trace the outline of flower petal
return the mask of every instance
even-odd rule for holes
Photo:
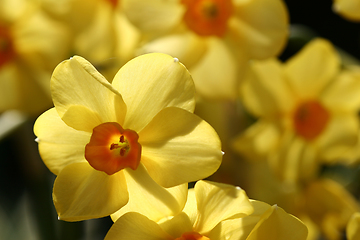
[[[157,113],[166,107],[175,106],[193,112],[195,106],[194,91],[194,85],[191,76],[184,66],[175,59],[166,54],[156,53],[142,55],[130,61],[122,67],[116,75],[112,84],[122,95],[127,107],[127,112],[124,127],[138,132],[146,126]]]
[[[163,109],[139,134],[139,142],[142,146],[142,161],[152,178],[159,184],[164,187],[170,187],[187,182],[195,181],[207,177],[216,171],[220,165],[222,156],[220,139],[215,131],[209,124],[202,120],[197,116],[183,109],[171,107]]]
[[[325,90],[320,96],[325,106],[326,106],[330,109],[336,109],[342,111],[355,111],[359,108],[360,104],[360,73],[359,69],[354,69],[352,70],[343,70],[335,80]]]
[[[230,24],[231,33],[235,34],[238,44],[242,46],[245,51],[247,51],[250,58],[263,59],[277,55],[284,47],[287,41],[289,22],[287,10],[285,5],[282,1],[274,0],[254,0],[250,1],[233,1],[235,6],[235,18],[230,19]]]
[[[110,216],[115,221],[127,212],[138,212],[152,220],[157,222],[161,219],[169,216],[173,216],[181,212],[186,202],[187,190],[187,183],[171,188],[164,188],[160,186],[150,177],[142,164],[141,163],[135,171],[129,169],[125,169],[124,172],[126,179],[127,187],[129,194],[129,200],[127,204],[118,211]]]
[[[261,239],[272,240],[305,240],[307,237],[308,231],[305,225],[297,218],[287,213],[282,209],[274,204],[267,212],[265,212],[260,220],[249,235],[247,240],[257,240]]]
[[[38,139],[39,145],[39,151],[42,158],[47,167],[56,175],[67,165],[71,163],[86,161],[84,156],[85,146],[90,140],[91,135],[90,133],[76,130],[68,126],[63,122],[54,108],[52,108],[41,115],[36,121],[34,127],[34,132]]]
[[[348,0],[334,0],[333,3],[333,11],[339,14],[349,20],[355,21],[359,21],[360,19],[360,4],[358,1]]]
[[[55,181],[53,191],[53,199],[59,218],[59,219],[67,221],[77,221],[108,216],[118,210],[126,204],[128,200],[128,194],[126,184],[126,180],[122,171],[119,172],[110,176],[103,172],[95,170],[86,162],[68,164],[61,170]]]
[[[139,0],[122,0],[122,5],[125,13],[131,22],[143,32],[149,34],[154,34],[162,33],[174,27],[180,23],[184,10],[181,4],[177,1],[172,0],[168,1],[156,0],[149,0],[145,1]]]
[[[52,98],[56,109],[60,116],[63,117],[72,105],[84,106],[89,109],[100,117],[101,122],[117,122],[122,126],[126,111],[126,106],[121,96],[103,76],[87,61],[79,56],[75,56],[69,60],[64,61],[58,65],[54,71],[51,81]],[[80,122],[75,118],[85,118],[79,114],[71,113],[71,118],[62,119],[66,122],[67,125],[76,128],[80,126],[75,125],[71,125],[75,122]],[[93,127],[86,130],[92,133],[92,128],[98,124],[98,122],[94,122]]]
[[[243,69],[247,59],[236,59],[232,51],[221,39],[215,38],[207,38],[205,43],[207,44],[207,50],[198,63],[191,68],[191,74],[194,80],[196,89],[199,94],[210,99],[234,99],[238,93],[239,74]]]
[[[171,240],[172,238],[161,229],[158,224],[144,216],[138,213],[134,212],[129,212],[124,215],[114,223],[106,235],[104,240],[116,240],[121,239],[142,240],[146,239],[147,240]]]
[[[226,184],[204,181],[198,181],[194,188],[197,202],[198,214],[197,222],[195,223],[194,230],[200,233],[206,233],[210,231],[221,221],[234,217],[240,218],[248,215],[253,212],[253,208],[244,190],[234,186]]]
[[[251,62],[249,70],[245,76],[245,78],[240,87],[240,92],[246,107],[256,116],[263,116],[277,118],[279,114],[289,111],[294,108],[294,96],[288,86],[283,73],[283,68],[280,62],[275,59],[270,59],[265,61],[255,61]]]
[[[316,39],[307,44],[300,52],[286,62],[285,67],[285,73],[288,80],[296,95],[302,98],[317,98],[326,85],[333,79],[338,72],[340,67],[340,62],[339,57],[329,41],[322,39]]]
[[[249,158],[255,161],[265,159],[271,151],[275,149],[280,139],[280,129],[273,123],[265,120],[259,119],[258,121],[248,128],[234,140],[233,145],[233,149],[241,154],[243,154]]]
[[[347,225],[346,230],[347,240],[355,240],[360,239],[360,212],[357,212],[353,214]]]
[[[174,238],[178,238],[179,237],[184,233],[193,231],[193,227],[188,216],[183,212],[181,212],[181,213],[170,219],[166,221],[159,223],[160,227],[166,232]]]
[[[197,207],[197,203],[194,188],[192,188],[188,190],[187,200],[184,208],[183,211],[188,216],[192,226],[194,226],[195,223],[197,219],[197,213],[198,215]]]
[[[316,144],[319,149],[320,156],[322,160],[326,162],[331,163],[342,158],[342,155],[351,149],[356,145],[358,137],[359,123],[356,113],[350,114],[333,113],[331,118],[326,127],[325,130],[317,140]]]
[[[168,54],[177,58],[189,69],[190,69],[201,59],[208,49],[205,39],[199,37],[191,32],[186,32],[184,33],[170,34],[156,39],[147,43],[141,47],[140,52],[143,53],[159,52]]]

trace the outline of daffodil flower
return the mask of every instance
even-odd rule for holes
[[[131,212],[126,213],[116,220],[106,236],[104,240],[123,239],[131,239],[138,240],[142,239],[175,240],[218,240],[222,239],[233,240],[273,240],[305,240],[307,235],[307,229],[303,223],[277,206],[271,206],[265,203],[254,201],[250,201],[246,195],[245,191],[237,187],[225,184],[205,181],[198,181],[193,189],[189,189],[187,201],[183,210],[175,216],[169,216],[157,221],[148,216],[137,213]]]
[[[237,91],[238,85],[249,59],[263,59],[276,56],[283,48],[286,42],[288,34],[288,21],[287,10],[282,0],[252,0],[246,1],[224,0],[150,0],[146,1],[136,0],[123,0],[123,4],[125,13],[129,19],[144,35],[144,42],[138,52],[162,52],[176,56],[188,67],[194,79],[197,92],[203,97],[215,99],[235,99],[238,93]]]
[[[49,78],[54,67],[67,56],[68,44],[69,37],[63,25],[58,23],[50,18],[39,9],[33,1],[21,1],[3,0],[0,4],[0,112],[12,109],[20,110],[29,114],[36,115],[52,106],[51,101],[49,85]]]
[[[360,87],[359,74],[349,70],[340,70],[340,60],[335,50],[327,40],[318,39],[311,42],[296,55],[283,64],[274,59],[265,61],[254,61],[246,79],[241,86],[241,95],[247,109],[259,119],[235,140],[234,148],[240,152],[259,159],[264,158],[268,159],[270,165],[279,178],[289,183],[295,183],[299,180],[308,180],[317,175],[319,167],[323,164],[331,164],[341,159],[342,155],[351,149],[356,144],[359,125],[357,114],[357,110],[360,105]]]
[[[47,166],[57,176],[53,190],[53,200],[60,219],[74,221],[107,216],[117,211],[128,203],[135,205],[148,200],[156,205],[156,201],[166,201],[166,213],[170,213],[182,208],[180,203],[189,182],[204,178],[215,172],[221,163],[222,155],[220,140],[214,129],[204,121],[192,113],[195,106],[194,85],[190,75],[184,66],[177,59],[164,54],[146,54],[132,60],[119,70],[111,84],[86,60],[77,56],[63,62],[57,66],[51,79],[52,96],[55,107],[42,114],[35,123],[34,131],[38,138],[40,155]]]
[[[360,21],[360,2],[356,0],[333,0],[333,11],[338,14],[351,21]]]

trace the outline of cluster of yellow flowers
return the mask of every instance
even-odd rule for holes
[[[0,0],[0,112],[10,109],[17,109],[38,116],[33,128],[41,157],[48,168],[56,177],[53,188],[53,200],[59,219],[72,222],[110,216],[114,223],[104,239],[196,240],[315,240],[321,235],[330,240],[340,240],[344,231],[348,240],[360,239],[360,205],[354,196],[341,184],[323,174],[323,168],[337,164],[356,165],[360,163],[360,67],[343,64],[338,52],[329,40],[320,38],[314,39],[284,63],[278,59],[289,39],[289,18],[286,6],[282,0],[90,0],[85,3],[81,0]],[[360,4],[350,0],[334,1],[334,11],[352,20],[360,20]],[[249,199],[244,190],[238,187],[236,179],[243,171],[248,171],[250,192],[255,196],[261,196],[276,184],[276,190],[260,201]],[[245,116],[236,124],[244,126],[243,131],[236,131],[231,123],[235,109],[230,109],[233,105],[254,119],[251,124],[245,124]],[[241,165],[237,170],[239,159],[249,159],[249,163]],[[232,171],[221,170],[222,164]],[[196,184],[189,189],[189,183]]]

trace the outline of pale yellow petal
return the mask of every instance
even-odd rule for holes
[[[187,183],[170,188],[164,188],[160,186],[151,178],[142,164],[140,164],[136,170],[126,169],[124,171],[126,179],[127,187],[129,194],[129,201],[125,206],[115,213],[110,216],[115,221],[120,217],[127,212],[138,212],[156,222],[163,218],[170,216],[174,216],[181,212],[186,202],[187,192]]]
[[[53,191],[53,199],[59,218],[59,219],[67,221],[77,221],[108,216],[124,206],[128,200],[128,195],[126,183],[126,180],[122,171],[112,175],[108,175],[104,172],[95,170],[86,162],[70,164],[63,168],[58,175],[55,181]]]
[[[281,208],[275,205],[274,205],[263,214],[260,220],[249,235],[247,240],[306,240],[308,233],[307,227],[300,220],[294,216],[287,213]]]
[[[198,181],[194,188],[197,202],[198,214],[198,218],[193,229],[200,233],[206,233],[210,231],[221,221],[234,217],[238,218],[249,215],[253,212],[253,208],[244,190],[234,186],[226,184],[204,181]]]
[[[357,212],[353,214],[347,225],[346,230],[347,240],[355,240],[360,239],[360,212]]]
[[[195,106],[194,91],[194,85],[191,77],[188,71],[179,61],[166,54],[156,53],[142,55],[130,61],[122,67],[116,75],[112,84],[121,94],[127,106],[127,111],[124,128],[128,128],[138,132],[146,126],[157,113],[166,107],[174,106],[182,108],[192,112]]]
[[[184,10],[183,6],[181,5],[179,0],[149,0],[145,1],[139,0],[122,0],[123,9],[125,13],[131,22],[143,32],[150,34],[163,33],[166,31],[170,30],[180,23]]]
[[[172,240],[172,238],[159,227],[159,225],[142,215],[138,213],[134,212],[129,212],[116,221],[112,226],[105,237],[105,240],[117,240],[121,239],[136,240]]]
[[[345,112],[355,111],[359,108],[360,104],[360,72],[357,68],[352,70],[343,70],[329,86],[325,90],[320,97],[325,106],[326,106],[330,109],[336,109],[337,111],[341,111]]]
[[[280,53],[280,52],[284,47],[286,43],[289,31],[289,24],[288,13],[285,5],[282,1],[276,0],[253,0],[249,1],[233,1],[235,6],[235,17],[230,20],[229,26],[231,33],[236,37],[238,44],[242,46],[248,54],[250,58],[261,59],[272,57]]]
[[[231,49],[220,39],[214,37],[206,39],[207,51],[197,63],[190,70],[195,83],[196,91],[202,96],[211,99],[232,99],[237,98],[239,81],[239,75],[244,68],[244,65],[247,59],[236,59]]]
[[[91,133],[76,130],[66,125],[61,119],[54,108],[52,108],[41,115],[36,121],[34,127],[34,132],[37,137],[37,140],[39,144],[39,151],[42,158],[47,167],[56,175],[67,165],[71,163],[87,161],[84,156],[85,146],[90,141]]]
[[[234,139],[233,144],[233,149],[239,153],[255,161],[262,160],[266,158],[268,154],[275,149],[280,139],[280,130],[278,126],[271,122],[265,120],[259,119],[258,121],[249,127],[242,133]]]
[[[360,2],[356,0],[334,0],[333,7],[334,12],[338,13],[339,14],[349,20],[354,21],[360,21]]]
[[[244,80],[240,86],[240,93],[246,107],[256,116],[264,116],[272,118],[277,118],[279,114],[289,111],[294,107],[294,95],[293,93],[287,84],[286,79],[283,73],[283,67],[279,61],[275,59],[271,59],[264,61],[252,61],[250,64],[250,68],[246,75]]]
[[[194,225],[197,219],[198,210],[197,209],[197,203],[194,188],[192,188],[188,190],[187,200],[184,208],[183,211],[188,216],[191,223],[191,226],[195,226]]]
[[[340,67],[340,59],[331,43],[329,41],[322,39],[315,39],[309,43],[297,54],[287,61],[285,65],[285,72],[287,80],[297,96],[304,98],[317,98],[326,85],[333,79],[338,72]]]
[[[81,57],[76,56],[68,60],[64,61],[58,65],[54,71],[51,81],[51,88],[53,101],[56,109],[60,116],[62,118],[73,105],[78,105],[86,107],[99,116],[101,122],[118,122],[121,126],[126,113],[126,106],[121,96],[112,86],[88,61]],[[66,119],[66,124],[75,128],[80,127],[76,125],[72,126],[73,122],[79,121],[75,118],[84,118],[83,116],[72,113],[72,118]],[[93,122],[92,127],[86,129],[87,131],[92,132],[92,128],[98,125],[100,122]]]
[[[156,39],[147,43],[140,48],[140,53],[144,53],[159,52],[168,54],[177,58],[189,69],[192,74],[191,68],[198,63],[207,51],[209,51],[207,41],[203,38],[198,37],[197,35],[191,32],[186,32],[184,33],[170,34]]]
[[[152,178],[159,184],[164,187],[170,187],[187,182],[195,181],[209,176],[215,172],[221,164],[222,156],[220,139],[214,129],[207,123],[194,114],[180,108],[166,108],[157,114],[154,118],[139,134],[139,142],[142,146],[142,161]]]
[[[346,114],[338,113],[333,113],[333,114],[326,127],[324,131],[321,135],[317,140],[316,145],[319,150],[319,154],[322,160],[329,163],[332,163],[342,158],[343,153],[344,154],[354,147],[355,147],[358,139],[359,122],[358,117],[355,113],[351,114],[351,113]]]

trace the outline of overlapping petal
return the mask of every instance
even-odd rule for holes
[[[253,208],[244,190],[240,189],[240,188],[225,184],[212,182],[200,181],[196,183],[195,188],[194,187],[197,202],[198,214],[198,218],[195,224],[194,229],[198,232],[202,233],[206,233],[213,229],[218,223],[222,221],[236,216],[237,218],[242,217],[249,215],[253,212]]]
[[[278,60],[274,59],[270,59],[265,61],[255,61],[251,62],[250,68],[241,86],[240,91],[242,97],[245,105],[251,112],[257,116],[277,118],[279,114],[291,110],[294,106],[294,94],[289,87],[284,77],[282,66]]]
[[[123,127],[139,132],[145,127],[158,112],[164,108],[173,106],[185,109],[193,113],[195,105],[194,91],[194,85],[191,77],[189,73],[186,69],[178,60],[173,58],[168,55],[159,53],[140,55],[136,60],[132,60],[122,67],[116,75],[112,83],[114,87],[120,92],[128,109]]]
[[[207,177],[216,171],[220,165],[222,157],[221,144],[216,132],[209,124],[202,120],[197,116],[185,110],[178,108],[170,107],[164,109],[155,116],[152,120],[139,134],[139,141],[142,146],[142,162],[148,171],[151,177],[159,184],[164,187],[171,187],[186,182],[195,181]]]
[[[231,19],[229,25],[232,32],[235,36],[242,48],[246,50],[250,58],[263,59],[277,55],[282,50],[286,43],[288,34],[288,18],[286,6],[282,1],[274,0],[253,0],[251,1],[234,1],[235,17]]]
[[[92,112],[91,115],[97,114],[99,119],[86,129],[88,132],[92,132],[92,128],[98,125],[99,121],[106,122],[116,121],[122,124],[126,113],[126,106],[121,96],[97,70],[87,61],[80,57],[76,56],[59,64],[54,71],[51,81],[52,96],[56,110],[62,119],[72,106],[80,106],[88,108]],[[78,114],[71,114],[72,117],[63,119],[66,123],[68,125],[75,128],[80,128],[75,123],[83,120],[84,117]]]
[[[187,190],[187,183],[171,188],[163,188],[160,186],[151,178],[142,164],[140,164],[136,171],[129,169],[125,169],[124,172],[126,179],[127,188],[129,193],[129,200],[127,204],[111,216],[114,222],[120,217],[127,212],[138,212],[156,222],[163,218],[170,216],[173,216],[181,212],[186,202]]]
[[[296,95],[304,99],[308,99],[317,98],[326,85],[332,80],[339,71],[340,67],[340,60],[336,52],[331,43],[324,39],[316,39],[307,44],[298,54],[294,56],[285,63],[285,73],[289,83]]]
[[[82,162],[86,161],[84,157],[85,145],[90,141],[91,133],[76,130],[68,126],[63,122],[54,108],[52,108],[41,115],[37,120],[34,126],[34,133],[38,138],[40,154],[44,162],[51,172],[57,175],[66,165],[77,162]]]
[[[131,239],[134,240],[172,240],[171,236],[169,235],[160,228],[158,224],[144,216],[138,213],[134,212],[129,212],[117,221],[115,222],[106,235],[105,240]]]
[[[55,181],[53,191],[53,199],[59,218],[59,219],[69,221],[79,221],[94,218],[98,218],[107,216],[115,212],[122,207],[128,202],[128,195],[126,183],[126,180],[122,171],[119,172],[110,176],[103,172],[94,169],[86,162],[69,164],[60,171]]]
[[[359,21],[360,19],[360,5],[359,1],[353,0],[334,0],[333,6],[333,10],[337,13],[341,15],[349,20],[355,21]]]
[[[360,212],[357,212],[353,214],[347,225],[346,230],[347,240],[353,240],[360,239]]]

